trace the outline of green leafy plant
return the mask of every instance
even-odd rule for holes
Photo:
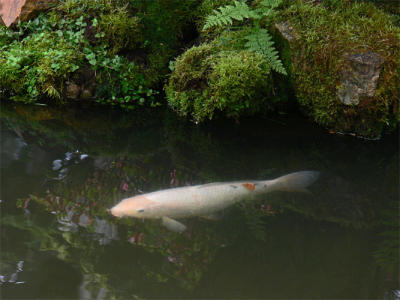
[[[243,21],[249,19],[253,19],[253,28],[249,34],[243,37],[246,41],[245,46],[248,50],[264,55],[270,64],[272,69],[281,74],[287,75],[286,71],[280,59],[272,41],[272,37],[267,30],[261,27],[260,22],[264,21],[268,24],[268,20],[276,14],[275,9],[281,4],[282,0],[264,0],[260,2],[258,7],[252,8],[247,5],[245,1],[240,1],[234,0],[234,5],[226,5],[215,10],[207,18],[203,30],[207,30],[213,27],[225,27],[233,25],[234,21]]]
[[[259,53],[265,56],[269,62],[272,68],[277,72],[282,74],[287,75],[287,73],[280,59],[277,51],[274,47],[274,43],[271,36],[266,29],[261,28],[256,26],[250,34],[244,37],[247,41],[245,45],[248,50]]]
[[[66,81],[81,82],[80,76],[89,68],[94,71],[93,77],[89,83],[84,83],[96,91],[91,95],[96,97],[96,102],[118,104],[129,109],[146,103],[145,99],[150,99],[151,105],[155,104],[154,96],[155,92],[149,88],[140,68],[136,67],[135,63],[117,54],[120,49],[130,46],[136,47],[142,42],[138,37],[139,18],[130,16],[126,8],[115,8],[109,0],[101,5],[95,1],[90,1],[81,6],[79,0],[67,0],[59,5],[57,9],[47,14],[42,14],[30,21],[18,24],[18,33],[6,28],[1,28],[0,37],[0,80],[1,92],[13,100],[27,102],[34,102],[40,99],[65,99]],[[129,35],[129,27],[136,25],[134,35]]]
[[[17,28],[9,29],[0,26],[0,90],[1,96],[25,102],[41,101],[62,103],[67,99],[92,99],[98,102],[132,108],[141,105],[157,106],[155,89],[165,77],[168,71],[168,63],[181,47],[181,38],[186,27],[190,25],[198,1],[171,0],[167,1],[127,0],[60,0],[54,8],[27,22],[20,23]],[[44,39],[38,48],[29,41]],[[51,56],[55,56],[55,61],[51,61]],[[65,55],[65,60],[59,59]]]
[[[77,51],[76,47],[63,38],[54,33],[46,32],[42,32],[34,35],[30,35],[24,39],[22,43],[15,40],[6,47],[3,47],[0,56],[0,85],[5,87],[10,86],[13,91],[12,99],[17,101],[32,102],[36,101],[40,95],[46,95],[53,98],[60,98],[60,94],[61,80],[78,69],[83,57]]]
[[[238,1],[234,0],[234,5],[227,5],[219,8],[213,11],[213,14],[209,15],[206,19],[205,26],[204,24],[203,30],[206,30],[212,27],[222,27],[228,25],[232,25],[234,20],[242,21],[249,18],[259,18],[259,16],[256,12],[249,8],[249,7],[244,1]]]
[[[282,0],[271,0],[257,1],[251,6],[244,1],[236,1],[212,10],[216,5],[215,1],[208,1],[202,9],[211,12],[204,20],[203,33],[208,42],[188,50],[171,64],[172,74],[166,87],[166,93],[169,104],[180,114],[184,116],[191,116],[195,122],[211,119],[221,113],[228,117],[237,119],[240,115],[249,115],[276,109],[282,98],[274,97],[274,78],[271,71],[286,75],[286,71],[273,44],[272,37],[266,28],[270,20],[276,13],[276,9],[280,4]]]
[[[124,108],[132,109],[139,105],[143,105],[147,102],[153,107],[161,104],[152,96],[158,93],[149,88],[146,88],[146,82],[142,74],[139,73],[137,68],[133,62],[128,62],[125,57],[115,56],[112,60],[108,59],[104,59],[100,62],[104,68],[99,78],[102,83],[101,87],[97,90],[97,103],[107,103],[113,105],[118,105]]]

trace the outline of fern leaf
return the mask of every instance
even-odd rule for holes
[[[276,50],[271,36],[266,29],[257,28],[250,34],[244,37],[247,41],[245,45],[248,50],[259,53],[265,56],[270,64],[272,69],[281,74],[288,75],[282,63]]]
[[[255,11],[259,17],[259,18],[266,17],[272,17],[276,15],[277,13],[275,9],[282,3],[282,0],[264,0],[260,2],[260,6]]]
[[[271,8],[273,9],[278,7],[282,2],[282,0],[264,0],[260,2],[261,5],[265,7]]]
[[[213,11],[211,15],[207,16],[203,31],[212,27],[222,27],[228,25],[232,25],[234,20],[242,21],[242,20],[250,18],[257,18],[258,14],[254,11],[250,9],[248,5],[243,1],[238,1],[234,0],[234,5],[227,5],[219,8]]]

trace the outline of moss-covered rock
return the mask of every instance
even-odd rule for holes
[[[183,116],[190,116],[196,121],[201,121],[212,118],[217,112],[223,112],[226,116],[235,118],[243,114],[251,114],[273,105],[269,102],[272,89],[270,74],[271,69],[266,59],[260,54],[245,50],[223,50],[214,43],[206,44],[191,48],[175,61],[174,70],[166,87],[166,92],[169,104]]]
[[[242,115],[254,114],[277,108],[277,104],[287,97],[287,93],[283,93],[284,97],[276,97],[276,88],[281,85],[274,80],[272,70],[281,74],[286,74],[268,30],[270,20],[281,2],[258,1],[252,2],[240,1],[206,0],[198,7],[199,15],[197,25],[201,32],[200,39],[203,43],[186,51],[182,56],[177,58],[169,82],[166,87],[166,92],[169,104],[181,114],[185,116],[189,115],[197,122],[213,118],[219,111],[227,117],[236,118]]]
[[[392,129],[396,127],[400,119],[399,113],[400,61],[400,28],[396,26],[393,18],[370,3],[353,3],[349,1],[335,7],[328,7],[321,4],[298,1],[282,12],[277,27],[285,41],[283,49],[284,62],[291,75],[298,99],[303,111],[321,125],[335,131],[355,134],[369,138],[377,138],[386,129]]]

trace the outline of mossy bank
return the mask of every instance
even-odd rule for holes
[[[353,133],[369,138],[377,138],[386,129],[390,130],[396,127],[400,119],[399,110],[400,75],[400,29],[396,24],[396,17],[387,14],[370,3],[353,3],[348,1],[338,5],[320,5],[298,2],[283,10],[275,24],[277,36],[281,36],[281,47],[286,67],[290,72],[290,76],[300,105],[303,111],[319,124],[332,130],[347,133]]]
[[[299,109],[314,121],[333,132],[348,133],[372,139],[379,138],[383,132],[395,130],[399,123],[400,51],[400,20],[393,10],[382,11],[380,3],[353,1],[299,1],[285,1],[275,6],[271,4],[281,1],[260,1],[248,2],[248,11],[238,4],[224,6],[210,15],[215,19],[206,19],[202,34],[203,43],[190,49],[178,58],[166,89],[170,105],[181,115],[189,115],[197,121],[212,118],[219,111],[230,117],[271,109],[281,111],[293,102],[286,94],[293,89]],[[252,63],[242,57],[240,68],[236,67],[236,57],[241,50],[261,54],[254,58],[262,68],[257,71],[247,65]],[[271,67],[277,62],[269,59],[275,48],[279,50],[284,69]],[[270,13],[263,15],[252,22],[253,12],[259,13],[263,6],[269,5]],[[223,73],[219,72],[218,82],[215,81],[215,74],[227,60],[233,66]],[[211,20],[217,25],[210,29],[206,22]],[[255,37],[256,47],[249,44],[251,36]],[[231,82],[229,89],[217,83]],[[268,41],[268,34],[273,35],[275,44]],[[231,86],[237,87],[242,92],[238,93]],[[256,71],[264,80],[257,79]],[[227,96],[227,90],[232,91],[232,95]],[[228,104],[227,97],[232,101]]]
[[[53,2],[52,7],[35,18],[9,28],[2,26],[0,30],[0,97],[23,102],[62,103],[79,100],[88,100],[132,109],[141,106],[155,106],[167,104],[179,114],[198,122],[223,117],[238,119],[243,116],[276,111],[282,113],[296,106],[308,117],[322,126],[334,132],[350,133],[369,138],[377,138],[384,132],[394,130],[399,124],[400,50],[400,11],[379,1],[327,0],[316,1],[258,0],[191,0],[187,1],[171,0],[150,1],[140,0],[99,1],[66,0]],[[166,102],[155,96],[166,92]]]
[[[98,102],[130,108],[146,104],[154,106],[158,104],[154,97],[168,73],[168,62],[178,54],[185,41],[182,37],[191,36],[195,26],[193,16],[199,1],[189,1],[169,0],[151,1],[141,0],[137,1],[123,0],[118,1],[104,0],[64,0],[55,2],[52,7],[35,18],[7,28],[3,25],[0,29],[0,96],[23,102],[64,102],[77,99],[94,99]]]

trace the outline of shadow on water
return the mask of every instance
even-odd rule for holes
[[[266,119],[243,119],[240,125],[225,121],[215,122],[201,127],[186,123],[165,111],[146,113],[125,113],[118,111],[91,111],[69,108],[62,110],[2,104],[1,149],[1,258],[0,281],[3,297],[8,298],[125,299],[130,298],[378,298],[395,299],[398,291],[398,192],[399,172],[397,139],[389,136],[381,141],[361,141],[351,137],[330,135],[297,117]],[[248,179],[271,179],[290,172],[306,169],[320,170],[323,176],[311,187],[310,193],[273,193],[258,202],[243,203],[224,212],[224,216],[219,222],[196,218],[183,220],[188,229],[182,235],[167,231],[157,220],[115,219],[105,211],[124,197],[171,187],[212,182]]]

